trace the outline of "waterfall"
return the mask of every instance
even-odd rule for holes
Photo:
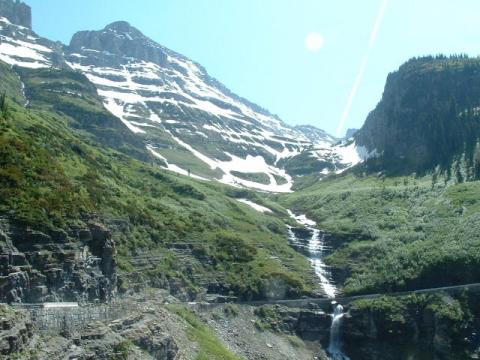
[[[335,308],[332,317],[332,322],[330,330],[330,340],[329,344],[328,351],[331,356],[333,360],[350,360],[342,351],[341,330],[341,326],[342,320],[344,316],[344,310],[342,305],[338,304]]]
[[[304,215],[296,215],[287,209],[288,214],[306,229],[308,230],[307,235],[303,235],[297,236],[293,227],[287,225],[288,231],[288,238],[291,245],[298,251],[308,257],[313,269],[319,280],[319,284],[327,297],[333,300],[337,294],[337,290],[331,278],[331,275],[322,259],[324,254],[325,246],[325,234],[316,227],[316,223],[308,218]],[[332,360],[351,360],[342,352],[341,329],[341,323],[344,316],[344,310],[342,305],[338,304],[335,308],[332,317],[332,321],[330,331],[330,342],[327,350],[330,355]]]
[[[336,296],[336,289],[330,279],[330,275],[326,268],[326,266],[323,261],[322,257],[324,250],[324,234],[317,229],[311,228],[312,232],[312,236],[309,242],[308,248],[309,252],[310,261],[314,269],[315,273],[320,280],[321,286],[327,296],[332,299]]]
[[[304,215],[295,215],[289,210],[287,210],[290,216],[307,229],[310,234],[308,238],[303,239],[299,239],[295,234],[292,227],[287,225],[289,236],[289,241],[292,246],[304,255],[308,257],[314,271],[319,280],[319,283],[326,296],[332,299],[336,296],[337,291],[335,286],[331,280],[331,276],[322,258],[325,250],[324,241],[325,234],[315,227],[316,223],[308,218]]]

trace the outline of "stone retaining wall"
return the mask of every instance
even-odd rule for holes
[[[127,304],[105,304],[103,305],[92,305],[75,307],[44,308],[39,306],[28,306],[22,307],[30,313],[31,319],[35,330],[45,334],[52,335],[77,332],[91,322],[98,321],[105,323],[119,318],[124,314],[131,310]]]

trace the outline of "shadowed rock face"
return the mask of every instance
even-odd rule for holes
[[[405,307],[400,318],[393,316],[387,311],[376,307],[366,308],[351,307],[342,324],[342,337],[347,355],[353,360],[454,360],[476,358],[466,354],[471,352],[478,354],[480,342],[477,336],[478,330],[478,316],[479,308],[478,292],[469,290],[460,294],[450,294],[444,293],[441,298],[437,293],[436,301],[434,296],[427,297],[423,300]],[[463,317],[448,316],[443,312],[436,311],[435,307],[442,303],[450,309],[454,308],[456,299],[461,299],[462,303],[461,309]]]
[[[323,311],[316,304],[311,304],[304,308],[289,308],[278,305],[266,305],[255,310],[255,314],[259,317],[262,323],[275,331],[290,334],[295,334],[304,340],[313,341],[319,341],[322,343],[328,343],[329,334],[331,322],[331,316]]]
[[[32,27],[32,21],[31,8],[27,5],[17,0],[0,0],[0,17],[5,17],[14,24],[29,28],[30,30]]]
[[[350,128],[348,129],[347,129],[346,133],[345,138],[350,138],[356,134],[359,130],[360,129]]]
[[[116,248],[110,232],[100,224],[92,223],[84,229],[76,229],[68,233],[62,231],[43,233],[18,224],[11,225],[4,220],[0,225],[0,302],[30,302],[34,303],[49,301],[105,301],[115,295],[117,285],[116,262]]]
[[[376,108],[369,114],[364,125],[354,136],[357,144],[365,147],[368,152],[375,152],[379,157],[370,160],[376,169],[384,169],[402,172],[421,172],[432,169],[439,165],[443,168],[449,168],[452,161],[452,154],[466,153],[472,156],[475,152],[474,148],[480,134],[478,114],[480,87],[480,62],[474,58],[438,58],[426,57],[409,61],[388,76],[383,96]]]

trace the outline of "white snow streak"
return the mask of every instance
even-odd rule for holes
[[[257,211],[263,213],[271,213],[272,211],[272,210],[268,208],[255,203],[247,199],[237,199],[238,201],[243,203],[251,207]]]
[[[210,181],[210,180],[197,175],[191,173],[189,174],[187,170],[183,169],[178,166],[174,164],[169,163],[167,159],[156,151],[154,147],[147,145],[147,149],[156,157],[162,160],[166,163],[167,167],[162,167],[163,169],[171,171],[182,175],[189,176],[191,177],[199,180]]]
[[[269,165],[265,161],[264,157],[247,155],[245,159],[241,158],[226,152],[226,154],[230,156],[232,160],[228,161],[220,161],[212,159],[208,157],[173,135],[170,131],[167,131],[177,143],[192,153],[192,154],[205,163],[213,170],[218,169],[222,170],[224,174],[220,181],[234,186],[243,186],[271,192],[291,192],[291,188],[293,184],[293,179],[283,169],[279,169]],[[242,179],[231,174],[231,171],[237,171],[247,173],[266,173],[270,179],[270,184],[263,184]],[[279,186],[272,175],[272,173],[285,178],[287,183]]]

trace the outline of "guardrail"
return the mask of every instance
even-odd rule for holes
[[[473,283],[475,284],[470,284],[451,286],[415,290],[398,292],[383,293],[359,295],[353,296],[341,297],[332,299],[326,298],[310,298],[266,300],[238,302],[234,302],[234,304],[239,305],[253,306],[272,305],[277,304],[292,307],[303,307],[309,304],[314,304],[328,308],[331,306],[332,302],[341,304],[342,305],[347,305],[357,300],[378,298],[385,296],[399,297],[414,294],[425,294],[441,292],[457,292],[467,290],[476,291],[480,291],[480,283]],[[192,305],[198,305],[202,307],[213,307],[223,305],[222,303],[189,303]]]
[[[30,313],[35,329],[42,333],[51,334],[56,334],[64,332],[74,332],[79,330],[91,322],[98,321],[106,323],[120,318],[128,314],[133,310],[137,310],[140,304],[145,303],[146,299],[130,299],[114,303],[108,304],[89,304],[81,306],[75,306],[76,303],[59,303],[55,306],[48,306],[48,304],[15,304],[14,307],[25,309]],[[425,294],[441,292],[448,292],[453,293],[467,290],[480,292],[480,283],[462,285],[441,287],[390,293],[367,294],[363,295],[344,297],[334,299],[322,298],[285,299],[256,301],[232,302],[228,303],[243,306],[282,305],[292,307],[304,307],[310,304],[316,304],[328,311],[330,310],[333,301],[342,305],[346,305],[357,300],[366,299],[373,299],[385,296],[392,296],[396,297],[414,294]],[[178,304],[203,308],[211,308],[225,305],[227,303],[185,302],[178,302]]]

